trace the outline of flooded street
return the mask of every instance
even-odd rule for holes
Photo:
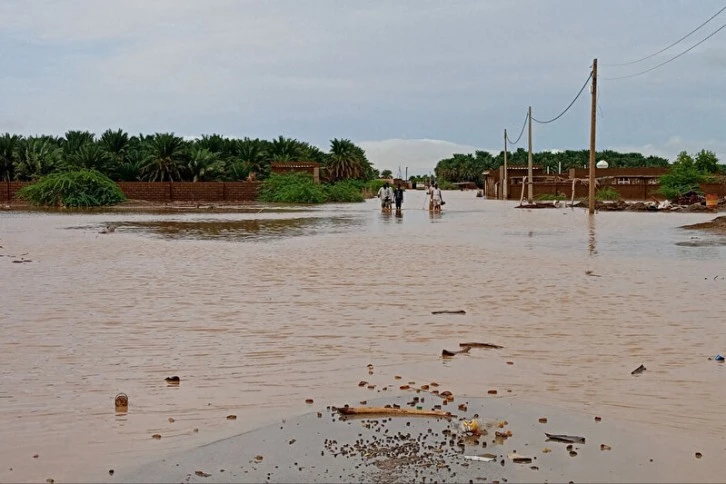
[[[417,382],[437,381],[456,394],[510,398],[583,412],[703,439],[705,452],[722,453],[726,447],[726,366],[707,359],[725,351],[726,248],[718,237],[677,227],[713,219],[713,214],[602,212],[591,219],[583,209],[515,210],[512,203],[477,199],[472,192],[445,192],[445,213],[433,216],[423,209],[423,192],[407,192],[402,217],[378,212],[377,202],[251,213],[0,212],[0,390],[0,481],[73,481],[150,461],[324,406],[380,397],[400,391],[393,375]],[[464,340],[503,345],[499,350],[472,349],[470,353],[442,361],[441,349],[456,350]],[[121,391],[129,396],[128,414],[114,413],[114,396]],[[431,315],[432,311],[465,309],[466,315]],[[165,377],[179,375],[182,384],[167,387]],[[119,226],[113,234],[98,234],[109,222]],[[30,263],[14,264],[10,255],[30,259]],[[648,369],[636,377],[630,373],[642,363]],[[357,385],[362,379],[378,386],[373,390]]]

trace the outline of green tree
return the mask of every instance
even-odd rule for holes
[[[388,169],[387,169],[380,172],[380,178],[386,178],[384,179],[391,178],[392,174],[392,171]]]
[[[49,174],[62,167],[62,152],[55,140],[49,137],[33,137],[22,140],[19,144],[17,151],[17,161],[15,167],[15,177],[19,180],[35,180],[41,177]]]
[[[373,170],[365,155],[365,152],[351,141],[347,139],[332,139],[330,149],[325,167],[328,179],[334,182],[341,180],[352,179],[368,179],[371,177]]]
[[[187,172],[190,175],[193,182],[204,181],[211,181],[220,178],[224,172],[224,162],[221,161],[218,154],[206,148],[196,147],[192,150],[186,166]]]
[[[142,167],[142,175],[145,180],[150,181],[172,181],[181,179],[180,169],[188,158],[186,144],[182,138],[174,135],[173,133],[156,133],[153,137],[143,142],[145,145],[145,155]]]
[[[719,167],[718,160],[714,152],[703,149],[697,153],[694,160],[694,165],[697,170],[703,173],[714,174],[720,171]]]
[[[22,140],[21,136],[8,134],[7,132],[0,137],[0,179],[7,181],[13,180],[15,176],[15,168],[17,161],[18,150]]]

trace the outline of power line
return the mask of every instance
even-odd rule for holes
[[[669,59],[646,70],[636,73],[629,75],[617,77],[607,78],[603,77],[602,80],[617,80],[631,78],[639,76],[645,74],[665,65],[675,60],[689,52],[703,43],[712,37],[725,28],[726,28],[726,23],[719,28],[703,39],[684,51]]]
[[[516,141],[512,141],[509,137],[507,134],[507,139],[511,145],[515,145],[518,143],[522,136],[524,132],[527,122],[528,114],[526,114],[525,117],[523,125],[519,135]]]
[[[627,62],[615,64],[603,64],[603,66],[613,67],[616,66],[625,66],[635,64],[651,58],[664,52],[678,44],[699,30],[720,14],[726,9],[726,5],[717,12],[697,27],[679,39],[662,49],[654,53],[639,59]]]
[[[564,111],[557,116],[549,120],[545,121],[538,120],[534,118],[531,119],[538,123],[542,124],[546,124],[551,123],[557,120],[565,114],[574,104],[585,89],[587,87],[588,83],[592,77],[592,70],[588,77],[580,90],[575,97],[565,109]]]

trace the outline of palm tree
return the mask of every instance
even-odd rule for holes
[[[365,155],[363,150],[347,139],[332,139],[330,150],[327,160],[326,168],[330,181],[335,181],[347,179],[358,179],[367,178],[372,172],[372,168]]]
[[[192,182],[205,181],[209,181],[218,177],[224,172],[224,164],[220,159],[217,153],[211,151],[205,148],[196,147],[193,148],[186,167],[188,172],[192,178]]]
[[[62,151],[56,144],[52,138],[46,137],[33,138],[24,139],[19,144],[17,152],[17,160],[15,178],[21,180],[34,180],[48,174],[61,167],[62,157]]]
[[[130,143],[129,134],[120,129],[116,130],[107,129],[101,136],[99,140],[99,143],[102,149],[108,153],[114,160],[115,164],[119,165],[124,162],[125,156],[130,147]]]
[[[83,146],[87,144],[92,144],[94,141],[95,135],[89,131],[69,130],[61,140],[61,145],[64,155],[68,156],[77,152]]]
[[[271,144],[259,139],[251,139],[246,137],[236,142],[234,160],[243,164],[245,170],[238,170],[239,174],[243,171],[249,173],[255,173],[257,178],[262,179],[268,175],[270,170],[269,156],[266,148],[266,144]],[[232,164],[237,165],[234,161]]]
[[[184,163],[187,158],[187,146],[184,140],[180,137],[176,136],[172,133],[157,133],[147,140],[141,141],[145,148],[145,154],[142,169],[142,173],[145,180],[152,181],[172,181],[181,179],[180,172],[180,168]]]
[[[77,168],[93,169],[105,174],[110,172],[114,161],[109,153],[100,146],[96,144],[84,144],[76,151],[70,154],[65,157],[65,165],[70,168]]]
[[[5,133],[0,138],[0,179],[4,179],[5,181],[9,181],[13,179],[15,175],[15,165],[16,163],[19,145],[22,138],[17,135],[10,135],[9,133]]]

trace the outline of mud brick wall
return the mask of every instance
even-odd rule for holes
[[[118,182],[119,187],[129,200],[139,200],[162,203],[176,201],[182,202],[189,201],[253,201],[257,199],[261,183],[256,181],[245,181],[242,182]],[[10,202],[16,199],[17,191],[30,182],[0,182],[0,202]]]

